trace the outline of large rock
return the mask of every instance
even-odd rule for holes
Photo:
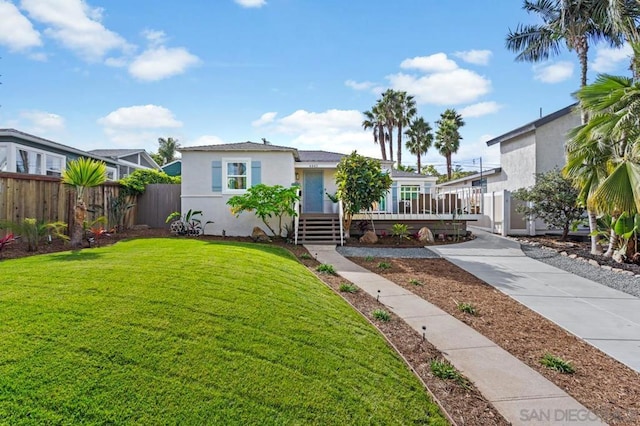
[[[374,244],[378,242],[378,238],[374,231],[369,230],[365,232],[365,234],[358,240],[362,243],[370,244]]]
[[[433,234],[429,228],[427,227],[422,227],[418,232],[418,238],[420,242],[425,243],[433,243],[435,242]]]
[[[254,242],[271,242],[271,240],[267,234],[259,227],[255,226],[253,230],[251,237],[252,238]]]

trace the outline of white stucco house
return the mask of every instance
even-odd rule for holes
[[[566,162],[566,154],[565,150],[568,132],[581,124],[580,111],[576,108],[577,104],[573,104],[509,131],[486,142],[488,146],[500,144],[500,167],[486,172],[483,206],[484,216],[477,222],[482,228],[506,235],[516,235],[520,234],[533,235],[549,231],[542,221],[530,221],[515,211],[516,202],[511,199],[510,192],[521,188],[532,187],[535,183],[535,175],[549,171],[555,168],[562,168]],[[479,181],[478,174],[446,184],[461,185]]]
[[[336,192],[335,171],[344,154],[322,151],[312,151],[261,143],[242,142],[234,143],[180,148],[182,164],[182,211],[203,210],[203,220],[215,221],[207,226],[205,232],[214,235],[243,236],[250,235],[254,226],[264,227],[261,220],[254,215],[246,212],[237,217],[231,213],[227,202],[232,196],[245,193],[252,185],[260,184],[289,186],[298,185],[301,191],[301,199],[299,205],[300,229],[305,229],[308,240],[316,230],[310,221],[339,221],[334,206],[328,195]],[[437,178],[394,170],[389,162],[382,162],[382,169],[390,172],[393,182],[390,192],[366,214],[389,220],[410,219],[426,219],[430,216],[435,216],[435,209],[439,209],[440,214],[432,219],[441,220],[445,211],[453,205],[461,206],[456,199],[437,200],[437,196],[430,195],[435,186]],[[428,207],[422,201],[430,197]]]

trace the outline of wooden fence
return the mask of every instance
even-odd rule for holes
[[[177,184],[149,184],[142,195],[138,197],[136,215],[136,224],[145,224],[152,228],[169,228],[169,224],[165,223],[168,215],[175,211],[181,211],[181,185]]]
[[[61,221],[73,225],[68,221],[74,219],[73,211],[75,203],[75,191],[61,183],[60,178],[9,173],[0,173],[0,220],[16,222],[20,222],[26,218],[34,218],[40,221],[49,222]],[[120,192],[120,184],[113,182],[108,182],[98,187],[90,188],[86,192],[85,202],[89,209],[88,220],[93,220],[100,216],[109,217],[109,213],[113,200],[117,199]],[[124,220],[125,228],[134,225],[135,209],[127,211]],[[109,223],[110,227],[117,224]]]

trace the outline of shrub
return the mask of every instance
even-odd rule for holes
[[[390,269],[392,266],[390,263],[386,262],[379,262],[377,266],[378,266],[379,269],[386,270]]]
[[[372,262],[374,261],[374,257],[372,256],[367,256],[363,259],[367,262]]]
[[[332,265],[328,264],[321,264],[316,267],[317,271],[323,274],[332,275],[337,275],[337,273]]]
[[[144,193],[147,184],[180,184],[182,178],[178,177],[172,177],[163,172],[151,169],[138,169],[124,178],[120,179],[119,183],[123,186],[124,192],[127,195],[138,195]]]
[[[377,309],[372,312],[372,316],[376,319],[385,322],[391,321],[391,317],[390,313],[385,310],[381,309]]]
[[[450,362],[444,359],[439,360],[432,360],[430,363],[430,369],[433,375],[443,380],[451,380],[456,382],[466,389],[469,388],[469,384],[468,380],[451,365]]]
[[[302,253],[299,257],[299,258],[304,260],[308,260],[312,259],[312,256],[308,253]]]
[[[55,237],[67,240],[70,238],[63,233],[67,226],[67,224],[61,221],[48,223],[38,221],[34,218],[26,218],[21,222],[4,222],[0,224],[0,228],[8,229],[23,238],[27,243],[27,251],[37,251],[39,244],[43,238],[48,237],[49,241],[53,237]]]
[[[571,363],[559,357],[553,355],[547,352],[540,361],[541,364],[549,368],[557,371],[564,374],[573,374],[575,371],[575,369]]]
[[[203,214],[201,210],[194,211],[190,208],[187,213],[183,215],[177,211],[170,214],[166,219],[165,223],[173,222],[171,225],[171,232],[179,235],[196,236],[200,235],[204,233],[204,229],[208,224],[215,223],[212,221],[208,221],[203,225],[200,218]]]
[[[357,286],[353,285],[355,284],[347,283],[341,283],[339,287],[339,290],[342,292],[352,293],[356,293],[358,290]]]
[[[404,239],[409,239],[409,226],[405,224],[397,223],[392,225],[391,230],[391,235],[399,240]]]
[[[416,279],[410,279],[409,282],[409,284],[417,286],[423,286],[424,284],[420,281]]]
[[[473,304],[465,302],[456,302],[457,309],[460,311],[474,316],[478,314],[478,310],[477,309]]]

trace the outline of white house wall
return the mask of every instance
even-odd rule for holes
[[[535,173],[543,173],[551,170],[557,167],[562,168],[566,163],[566,154],[565,149],[567,138],[567,133],[572,129],[580,125],[581,121],[580,116],[578,112],[573,112],[545,124],[536,129],[536,166]]]
[[[534,132],[530,132],[506,142],[501,142],[500,147],[501,155],[500,159],[501,165],[501,171],[500,176],[493,179],[489,179],[487,183],[487,191],[490,192],[506,190],[513,191],[523,187],[529,187],[535,183],[536,159],[536,137]]]
[[[230,212],[230,208],[226,203],[233,196],[239,194],[219,193],[214,193],[212,189],[212,162],[228,159],[244,159],[261,162],[261,183],[268,185],[280,185],[289,188],[295,180],[294,169],[294,159],[291,152],[221,152],[183,151],[182,156],[182,200],[181,205],[183,214],[190,209],[203,211],[203,223],[209,219],[215,222],[206,226],[205,233],[211,235],[250,236],[255,225],[269,233],[262,221],[250,212],[242,212],[238,218]],[[277,233],[277,219],[269,222]]]

